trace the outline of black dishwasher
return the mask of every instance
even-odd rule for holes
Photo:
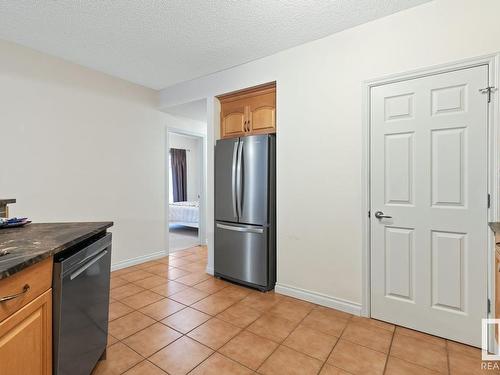
[[[104,232],[56,256],[54,266],[53,289],[53,339],[54,375],[89,375],[106,349],[108,326],[109,296],[111,252],[111,233]]]

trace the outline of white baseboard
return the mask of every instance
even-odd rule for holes
[[[206,269],[206,273],[211,274],[209,275],[214,275],[214,271],[213,267],[208,267],[207,265]]]
[[[275,292],[324,306],[332,308],[355,315],[360,316],[362,308],[360,304],[345,300],[333,297],[303,289],[277,283],[275,287]]]
[[[154,253],[153,253],[121,261],[111,265],[111,271],[113,271],[128,267],[146,262],[147,261],[156,259],[164,257],[169,254],[164,251],[159,251]]]

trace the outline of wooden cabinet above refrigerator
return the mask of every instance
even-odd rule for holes
[[[221,138],[230,138],[250,135],[276,133],[276,85],[274,81],[273,83],[262,85],[239,91],[219,96],[218,98],[221,104]]]

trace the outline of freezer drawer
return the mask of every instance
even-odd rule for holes
[[[267,227],[242,225],[217,222],[215,230],[215,264],[216,276],[226,277],[235,281],[239,281],[259,287],[266,287],[268,283],[268,231]]]

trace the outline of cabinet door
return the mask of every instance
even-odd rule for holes
[[[221,104],[221,138],[229,138],[243,136],[245,133],[246,128],[245,128],[247,117],[248,109],[244,100],[239,100],[235,101],[227,102]]]
[[[251,98],[249,100],[249,110],[250,134],[259,134],[272,133],[276,132],[276,100],[275,91],[271,91]]]
[[[52,290],[50,289],[0,323],[0,363],[1,373],[12,375],[52,375],[52,301],[51,296]]]

